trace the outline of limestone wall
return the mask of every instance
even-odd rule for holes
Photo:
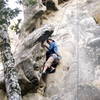
[[[16,65],[16,67],[18,63],[18,67],[20,70],[20,76],[24,78],[25,80],[24,84],[22,90],[24,91],[23,96],[23,100],[99,100],[100,98],[99,93],[100,95],[100,62],[99,64],[100,53],[99,44],[100,40],[99,36],[100,30],[100,26],[98,22],[97,24],[98,17],[95,17],[95,15],[100,10],[99,6],[100,2],[99,0],[98,1],[92,0],[73,0],[71,1],[65,2],[60,5],[58,5],[58,11],[44,11],[40,20],[42,22],[39,27],[34,30],[30,33],[27,33],[24,29],[23,35],[25,35],[25,37],[20,37],[20,39],[18,47],[16,51],[15,52]],[[53,33],[51,34],[55,40],[58,44],[60,52],[62,57],[60,65],[57,68],[56,72],[51,74],[48,74],[46,79],[45,81],[44,96],[41,92],[42,88],[38,88],[41,89],[34,93],[30,84],[30,80],[24,76],[23,77],[23,72],[20,68],[21,66],[26,65],[25,69],[27,66],[33,70],[32,67],[34,65],[34,61],[36,62],[38,67],[40,68],[45,60],[45,51],[41,46],[40,44],[44,36],[45,31],[43,31],[44,28],[50,31],[51,30],[47,27],[52,25],[53,29]],[[36,61],[36,58],[41,55],[42,56],[39,61]],[[31,61],[31,65],[30,63],[26,63],[27,59]],[[37,37],[40,37],[37,42],[34,40],[38,38]],[[29,88],[25,88],[25,84],[30,87]],[[41,53],[42,49],[44,51]],[[48,32],[45,34],[49,34]],[[6,94],[1,94],[4,95]]]

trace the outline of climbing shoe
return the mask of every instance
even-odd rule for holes
[[[46,72],[42,72],[42,75],[46,75]]]
[[[56,70],[51,68],[49,71],[49,73],[54,73],[55,71]]]

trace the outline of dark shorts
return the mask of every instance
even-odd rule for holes
[[[45,64],[45,66],[48,66],[49,67],[56,64],[56,65],[59,64],[59,60],[57,55],[55,54],[51,54],[47,60]]]

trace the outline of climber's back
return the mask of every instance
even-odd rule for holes
[[[51,39],[48,39],[47,42],[49,44],[48,51],[46,51],[50,54],[55,54],[53,53],[58,54],[58,47],[55,41]]]

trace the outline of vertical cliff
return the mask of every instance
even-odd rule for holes
[[[21,86],[22,90],[23,100],[99,100],[100,98],[99,93],[100,95],[100,80],[99,76],[100,72],[100,62],[99,64],[100,56],[99,44],[100,40],[99,36],[100,28],[100,1],[90,0],[57,0],[59,1],[52,0],[54,1],[49,1],[54,5],[53,7],[49,6],[53,9],[49,9],[48,10],[47,5],[42,5],[36,4],[32,6],[25,5],[25,18],[24,23],[22,27],[22,31],[19,37],[19,39],[14,55],[16,62],[16,68],[18,69],[19,75],[19,82]],[[59,48],[62,58],[59,65],[58,65],[55,73],[49,74],[44,78],[46,79],[40,79],[37,77],[39,72],[45,61],[45,54],[46,50],[41,46],[41,42],[45,41],[49,36],[52,36],[58,44]],[[4,94],[2,94],[0,98],[1,100],[2,95],[5,95],[5,91]],[[5,89],[1,87],[1,89],[3,89],[4,90]]]

